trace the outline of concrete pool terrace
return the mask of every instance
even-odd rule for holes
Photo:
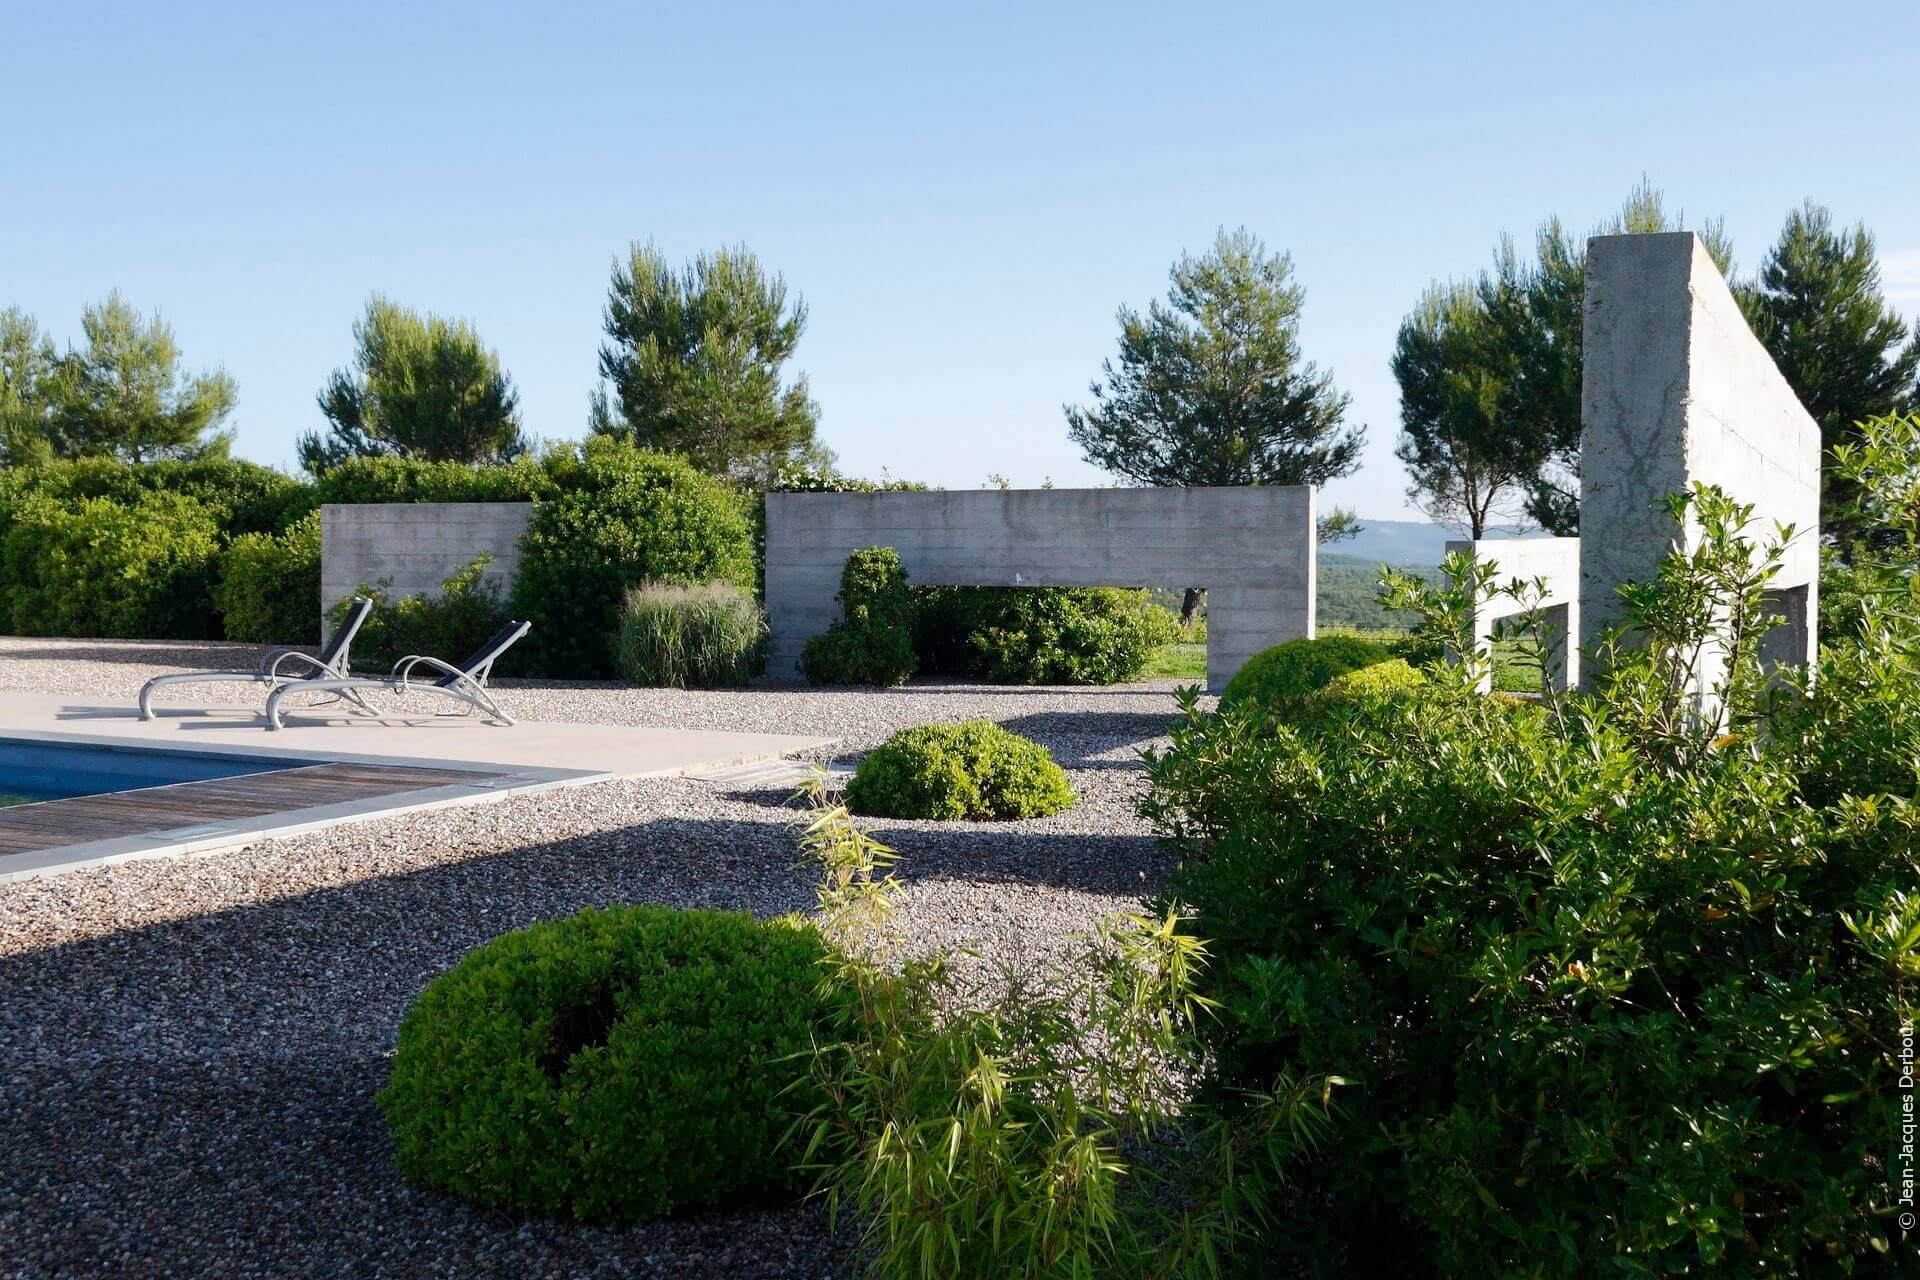
[[[154,721],[140,721],[130,703],[0,691],[0,737],[15,741],[268,759],[283,767],[244,778],[191,782],[47,801],[0,810],[0,883],[140,858],[206,852],[337,824],[622,778],[671,776],[819,751],[834,739],[787,734],[528,721],[506,728],[474,718],[397,712],[378,721],[349,717],[332,708],[299,708],[280,731],[268,732],[259,709],[238,704],[159,707]]]

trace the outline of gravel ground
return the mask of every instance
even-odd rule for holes
[[[810,906],[812,881],[798,857],[786,797],[685,780],[637,779],[359,824],[233,850],[0,886],[0,1276],[834,1276],[848,1273],[846,1250],[813,1206],[750,1208],[607,1232],[556,1220],[517,1220],[408,1187],[392,1172],[384,1129],[373,1103],[407,1002],[465,951],[500,932],[597,903],[647,901],[777,912]],[[987,717],[1045,743],[1071,774],[1081,801],[1054,818],[1007,824],[874,823],[902,853],[903,922],[929,946],[967,946],[1024,967],[1044,962],[1100,916],[1133,904],[1163,881],[1165,861],[1131,810],[1141,782],[1134,752],[1163,734],[1172,717],[1171,681],[1113,689],[1010,689],[935,683],[886,692],[749,691],[695,694],[571,682],[502,682],[515,713],[533,719],[825,733],[843,740],[842,762],[908,724]],[[259,651],[240,646],[0,639],[0,687],[129,701],[149,675],[190,666],[244,665]],[[205,685],[182,694],[214,701],[250,692]]]

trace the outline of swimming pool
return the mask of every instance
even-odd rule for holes
[[[181,783],[246,776],[283,770],[300,761],[90,744],[60,743],[0,738],[0,807],[50,800],[97,795]]]

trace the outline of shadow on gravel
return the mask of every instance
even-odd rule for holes
[[[0,1274],[85,1277],[116,1269],[156,1276],[272,1276],[673,1275],[742,1279],[844,1275],[850,1262],[814,1207],[749,1208],[608,1232],[558,1220],[520,1221],[408,1188],[393,1170],[385,1131],[374,1103],[403,1011],[422,988],[472,948],[507,930],[612,902],[658,902],[774,913],[811,906],[815,877],[799,860],[794,828],[780,821],[659,819],[351,883],[169,920],[0,959],[0,1225]],[[1139,896],[1157,883],[1166,862],[1149,837],[874,825],[901,853],[902,881],[958,880]],[[229,874],[243,879],[272,858],[271,848],[234,856]]]
[[[1165,736],[1180,718],[1171,706],[1166,714],[1112,711],[1071,711],[1034,713],[999,721],[1006,729],[1045,744],[1062,766],[1074,769],[1119,769],[1136,770],[1142,767],[1136,752],[1151,742]],[[1112,758],[1116,751],[1125,751],[1123,758]]]

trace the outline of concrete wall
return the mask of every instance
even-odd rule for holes
[[[484,576],[507,590],[520,560],[519,542],[534,509],[531,503],[386,503],[378,504],[329,504],[322,507],[322,585],[320,605],[323,617],[332,604],[353,594],[362,583],[375,584],[390,578],[389,594],[396,597],[422,593],[437,594],[445,579],[483,553],[494,557]]]
[[[1529,584],[1541,583],[1545,594],[1529,592],[1544,608],[1552,632],[1548,665],[1556,687],[1564,689],[1579,682],[1580,587],[1581,583],[1580,538],[1543,537],[1512,539],[1451,540],[1446,545],[1447,553],[1463,552],[1477,562],[1496,565],[1495,587],[1504,588],[1517,579]],[[1504,594],[1479,603],[1474,612],[1474,641],[1485,653],[1497,622],[1522,612],[1522,603]]]
[[[1717,484],[1738,500],[1756,504],[1755,538],[1771,538],[1776,520],[1796,527],[1777,586],[1791,623],[1768,637],[1767,652],[1777,660],[1804,662],[1816,653],[1820,461],[1819,431],[1746,323],[1724,281],[1695,234],[1683,233],[1597,237],[1589,241],[1585,297],[1581,519],[1582,645],[1589,645],[1622,618],[1616,587],[1623,582],[1649,580],[1672,544],[1692,545],[1698,529],[1679,529],[1655,503],[1695,482]]]
[[[913,582],[919,585],[1205,587],[1209,590],[1208,687],[1220,689],[1249,657],[1269,646],[1315,632],[1316,496],[1312,486],[1282,487],[851,493],[771,493],[767,495],[766,601],[772,634],[771,673],[796,679],[802,646],[839,616],[838,579],[847,555],[866,546],[890,546],[899,552]]]

